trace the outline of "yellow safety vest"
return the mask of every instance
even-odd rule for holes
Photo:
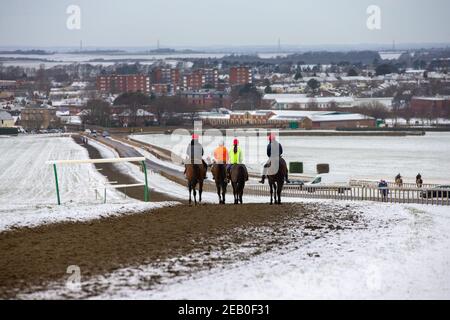
[[[238,147],[236,154],[234,151],[234,146],[230,149],[229,154],[229,158],[230,164],[242,164],[243,160],[243,153],[240,147]]]

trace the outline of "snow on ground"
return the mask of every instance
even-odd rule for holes
[[[64,222],[76,222],[87,221],[101,218],[149,211],[166,206],[176,205],[178,202],[161,202],[149,203],[134,201],[132,202],[119,202],[103,204],[80,204],[72,203],[59,206],[53,205],[39,205],[16,207],[11,210],[2,207],[0,210],[0,232],[17,228],[26,227],[33,227],[45,224]]]
[[[171,283],[151,292],[122,290],[114,293],[113,297],[125,297],[131,299],[373,299],[450,299],[450,211],[444,207],[428,207],[416,205],[401,205],[370,203],[352,204],[364,213],[365,217],[370,223],[368,229],[344,231],[329,237],[323,238],[297,249],[290,248],[262,255],[247,262],[239,262],[228,268],[205,272]],[[320,256],[310,257],[311,252]],[[109,298],[108,293],[100,298]]]
[[[354,179],[368,179],[377,181],[381,179],[392,180],[398,173],[402,174],[405,182],[415,182],[416,175],[420,172],[426,183],[446,184],[450,182],[450,132],[427,132],[426,136],[283,136],[279,138],[284,150],[283,158],[288,162],[299,161],[304,163],[305,174],[314,176],[316,172],[316,164],[321,163],[330,163],[331,173],[342,174]],[[240,143],[244,153],[245,162],[250,172],[259,174],[263,165],[267,159],[266,154],[267,138],[257,139],[253,137],[246,138],[240,137]],[[158,134],[149,134],[145,135],[132,135],[133,139],[149,143],[172,151],[177,154],[185,152],[185,146],[189,143],[190,137],[186,136]],[[212,137],[204,137],[203,144],[205,151],[205,157],[212,157],[213,150],[217,147],[218,141]],[[231,146],[233,137],[227,137],[226,145]]]
[[[112,139],[112,140],[116,141],[136,150],[148,159],[158,164],[166,167],[180,172],[184,172],[184,166],[180,164],[175,163],[162,160],[153,155],[153,154],[142,148],[136,147],[133,145],[125,143],[125,142]]]
[[[449,234],[450,224],[448,210],[415,206],[384,205],[372,204],[363,208],[365,215],[371,219],[371,224],[384,223],[384,227],[376,227],[366,230],[346,232],[330,238],[321,239],[307,246],[284,254],[280,252],[267,255],[227,270],[214,272],[166,287],[159,292],[134,294],[130,297],[168,298],[179,299],[187,297],[221,299],[401,299],[450,299],[450,247]],[[319,253],[320,257],[311,259],[308,255],[309,252]]]
[[[142,266],[135,268],[125,268],[108,275],[89,279],[83,279],[82,286],[96,284],[107,284],[109,290],[97,296],[91,297],[97,299],[450,299],[450,216],[447,208],[415,205],[407,205],[376,203],[351,203],[352,208],[361,212],[368,223],[367,228],[336,231],[312,242],[299,244],[293,243],[287,247],[261,255],[248,261],[237,261],[233,264],[172,279],[166,281],[151,290],[138,290],[140,281],[151,276],[164,276],[163,271],[151,266]],[[35,299],[45,298],[50,299],[72,296],[77,297],[76,287],[66,287],[63,282],[47,291],[38,292],[20,297]],[[329,200],[320,203],[334,204],[337,208],[347,203],[339,201],[333,202]]]
[[[396,299],[450,299],[450,209],[445,207],[323,200],[323,204],[349,205],[363,214],[368,224],[367,229],[338,231],[308,244],[296,245],[263,254],[248,261],[240,261],[228,266],[201,272],[185,277],[172,279],[151,291],[131,289],[125,284],[139,283],[142,275],[158,274],[162,271],[146,266],[135,268],[126,268],[97,279],[82,279],[87,282],[111,282],[114,289],[95,298],[162,299],[347,299],[353,298]],[[52,172],[45,172],[48,168],[36,164],[36,158],[42,163],[49,159],[62,158],[87,158],[87,153],[70,140],[59,138],[35,138],[26,142],[12,138],[0,141],[2,156],[0,160],[0,168],[5,168],[0,175],[2,186],[13,185],[12,190],[1,188],[0,199],[0,230],[15,225],[39,224],[48,220],[55,221],[71,219],[81,220],[113,213],[120,214],[146,209],[147,204],[140,203],[126,204],[119,203],[88,207],[83,204],[76,206],[66,202],[62,207],[54,206]],[[149,176],[150,187],[185,200],[188,194],[186,188],[152,172]],[[42,177],[49,181],[49,192],[39,191],[34,192],[20,204],[23,191],[27,186],[22,177],[24,171],[28,180],[43,187]],[[27,298],[59,298],[69,290],[62,285],[60,289],[34,293]],[[142,181],[143,176],[138,167],[130,164],[124,164],[120,167]],[[77,177],[77,182],[88,182],[87,174],[67,167],[63,172]],[[64,195],[80,200],[84,195],[83,191],[71,193],[66,189]],[[204,193],[204,202],[217,202],[217,194]],[[114,152],[106,147],[94,145],[101,149],[102,155],[115,156]],[[98,180],[102,177],[88,164],[88,172]],[[245,202],[261,202],[262,197],[245,197]],[[285,199],[291,202],[317,202],[317,200]],[[65,185],[73,186],[75,181],[64,181]],[[9,204],[5,195],[15,200]],[[8,216],[8,205],[13,211]],[[17,151],[9,141],[18,146]]]
[[[238,263],[230,268],[208,272],[171,284],[151,292],[122,292],[122,296],[135,299],[276,299],[450,299],[450,216],[447,208],[377,204],[365,204],[360,206],[371,225],[367,230],[345,231],[328,238],[323,238],[298,249],[268,253],[248,262]],[[319,257],[309,257],[309,253],[317,253]]]
[[[71,137],[40,136],[20,136],[0,140],[0,231],[15,227],[35,225],[42,223],[70,220],[81,220],[92,219],[111,214],[147,210],[163,204],[146,204],[129,198],[125,199],[123,194],[113,189],[107,189],[107,204],[103,204],[103,190],[99,191],[97,198],[93,186],[107,184],[107,179],[96,170],[94,164],[72,165],[61,165],[57,167],[61,194],[62,206],[57,206],[54,175],[52,166],[46,164],[46,160],[77,159],[89,159],[87,151],[81,146],[75,143]],[[107,155],[111,155],[106,148],[102,148],[101,152]]]
[[[0,208],[28,205],[41,205],[46,204],[51,205],[56,203],[55,179],[52,166],[45,163],[49,160],[89,159],[87,151],[82,147],[78,145],[69,137],[27,136],[21,136],[8,139],[1,139],[0,144],[0,166],[1,170],[0,175]],[[106,178],[97,172],[94,165],[90,164],[81,165],[57,165],[61,199],[64,204],[72,201],[83,202],[95,200],[95,193],[90,186],[94,184],[103,184],[107,182]],[[110,199],[118,199],[122,197],[120,193],[109,189],[106,196]]]

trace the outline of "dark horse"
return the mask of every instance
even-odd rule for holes
[[[230,172],[232,187],[233,187],[234,201],[235,204],[243,204],[243,192],[245,187],[246,179],[246,171],[244,165],[240,164],[236,164],[238,165],[232,165],[231,171]]]
[[[279,162],[278,169],[276,173],[271,175],[271,168],[268,168],[268,175],[267,175],[269,183],[270,189],[270,198],[271,196],[270,202],[271,206],[275,201],[275,204],[281,204],[281,195],[287,173],[287,165],[284,159],[280,157]]]
[[[196,189],[197,183],[199,186],[199,203],[201,203],[202,199],[203,186],[204,178],[206,175],[206,169],[203,165],[195,164],[186,164],[185,166],[186,170],[185,174],[188,181],[189,195],[189,204],[193,203],[192,202],[191,194],[193,191],[195,205],[197,205]]]
[[[216,185],[218,197],[219,197],[219,204],[225,204],[225,196],[227,188],[228,183],[227,178],[226,168],[226,164],[214,164],[211,169]]]

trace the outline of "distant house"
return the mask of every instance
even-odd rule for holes
[[[263,98],[265,104],[276,110],[307,109],[312,107],[325,109],[334,107],[343,108],[348,108],[356,106],[363,106],[375,102],[379,103],[388,108],[392,108],[392,97],[361,98],[357,98],[349,96],[340,96],[318,97],[308,97],[303,94],[266,94]]]
[[[303,94],[269,94],[265,95],[263,99],[270,102],[272,108],[278,110],[301,109],[306,109],[313,106],[319,108],[328,108],[334,106],[343,108],[350,107],[355,103],[353,97],[308,97]]]
[[[434,117],[445,117],[450,115],[450,96],[443,96],[441,97],[412,97],[410,105],[411,109],[415,114],[420,115],[428,115]]]
[[[334,130],[337,128],[355,128],[362,127],[371,128],[376,126],[376,119],[360,114],[340,112],[316,111],[290,110],[254,110],[256,111],[224,112],[204,112],[199,114],[201,120],[205,123],[215,126],[233,126],[237,125],[246,126],[246,125],[255,127],[260,126],[282,127],[285,128],[294,127],[308,129],[325,129]]]
[[[23,128],[31,130],[34,129],[42,129],[55,128],[59,127],[60,119],[56,115],[56,109],[51,107],[46,107],[34,106],[32,107],[28,107],[22,110],[21,117],[21,124]]]
[[[0,127],[2,128],[6,128],[13,127],[15,123],[15,121],[13,117],[12,117],[10,113],[2,110],[0,110]]]
[[[145,126],[155,121],[155,116],[154,114],[143,109],[137,109],[135,113],[134,113],[129,109],[127,109],[118,114],[113,115],[113,120],[118,120],[121,126],[126,127],[130,125],[139,126]]]

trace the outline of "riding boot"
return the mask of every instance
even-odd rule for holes
[[[262,175],[262,177],[260,181],[259,182],[259,183],[264,184],[265,182],[265,175]]]

